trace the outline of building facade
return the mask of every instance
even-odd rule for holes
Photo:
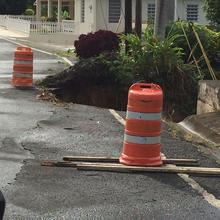
[[[58,22],[62,22],[62,14],[63,8],[67,8],[71,19],[75,21],[78,33],[86,33],[90,31],[95,31],[101,29],[105,29],[110,30],[116,32],[120,32],[124,30],[124,0],[54,0],[37,0],[36,5],[37,19],[40,20],[42,13],[42,5],[46,5],[47,11],[47,17],[52,17],[53,14],[56,14]],[[203,8],[203,0],[172,0],[174,5],[173,10],[173,16],[174,20],[185,20],[199,23],[200,24],[208,24]],[[143,0],[142,5],[142,16],[143,24],[147,24],[148,22],[153,20],[155,15],[155,0]],[[135,15],[135,0],[132,0],[133,6],[133,20]],[[57,9],[56,13],[52,12]]]

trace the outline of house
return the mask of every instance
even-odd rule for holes
[[[87,33],[91,31],[95,31],[101,29],[107,29],[116,32],[120,32],[124,30],[124,0],[55,0],[36,0],[36,9],[37,19],[40,20],[41,16],[41,9],[43,4],[46,4],[48,10],[47,17],[52,17],[53,8],[57,8],[57,18],[58,22],[62,22],[62,8],[67,7],[71,18],[78,25],[77,30],[80,33]],[[203,9],[203,0],[169,0],[173,1],[174,7],[173,16],[174,20],[178,20],[178,19],[191,21],[200,23],[201,24],[207,24],[208,22],[206,18]],[[142,0],[142,13],[143,23],[147,23],[148,21],[153,19],[155,15],[155,0]],[[135,13],[134,9],[135,4],[135,0],[132,0],[133,8],[133,20]]]
[[[36,8],[36,17],[10,16],[0,15],[0,25],[13,30],[23,32],[29,36],[30,40],[34,41],[64,44],[73,44],[73,41],[77,39],[80,34],[85,34],[89,32],[94,32],[100,29],[109,30],[116,32],[123,32],[125,21],[124,17],[125,7],[124,9],[125,0],[36,0],[35,4]],[[170,8],[169,14],[171,20],[179,20],[177,19],[192,21],[201,24],[208,24],[203,8],[203,0],[169,0],[173,2],[173,8]],[[142,19],[143,27],[154,20],[155,14],[155,0],[142,0]],[[134,23],[135,13],[135,4],[136,0],[132,0],[132,4],[133,12],[132,10],[133,21]],[[50,22],[44,18],[50,18],[55,16],[58,22]],[[62,16],[64,11],[68,12],[68,20]]]

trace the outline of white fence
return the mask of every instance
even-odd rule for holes
[[[5,15],[0,15],[0,26],[1,26],[6,28],[7,24],[7,16]]]
[[[8,17],[14,19],[18,19],[30,21],[36,21],[36,16],[32,16],[22,15],[8,15]]]
[[[61,33],[74,33],[75,31],[75,22],[73,21],[63,21],[59,23],[57,22],[44,22],[40,21],[42,22],[31,22],[30,27],[30,32],[33,34],[44,34]]]
[[[12,30],[25,33],[28,34],[30,33],[30,21],[19,19],[14,18],[10,18],[9,20],[8,18],[7,24],[7,28],[8,30]]]
[[[1,26],[9,30],[21,32],[27,34],[31,33],[30,32],[30,22],[31,24],[30,16],[27,17],[29,17],[28,19],[24,19],[20,18],[17,16],[1,15],[0,18],[0,26]]]
[[[76,27],[76,23],[72,20],[63,20],[63,21],[59,23],[57,22],[35,21],[35,17],[31,16],[3,15],[0,15],[0,26],[2,26],[9,30],[12,30],[22,32],[28,34],[41,34],[46,35],[44,34],[61,33],[73,33],[77,31]]]

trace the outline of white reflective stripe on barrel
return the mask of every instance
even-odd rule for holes
[[[15,78],[16,77],[25,78],[32,78],[32,75],[34,74],[30,73],[14,73]]]
[[[161,120],[161,113],[143,113],[137,112],[127,111],[126,115],[126,119],[133,119],[148,120]]]
[[[130,135],[126,134],[124,136],[124,141],[137,144],[160,144],[160,136],[151,137],[135,136]]]
[[[14,64],[29,64],[29,65],[33,64],[33,60],[14,60]]]

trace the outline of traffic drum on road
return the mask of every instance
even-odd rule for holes
[[[128,101],[126,119],[125,132],[124,137],[123,150],[120,158],[120,162],[127,165],[154,166],[159,166],[162,164],[160,148],[161,122],[161,115],[163,103],[163,94],[162,90],[159,85],[151,84],[140,83],[136,83],[130,87],[128,97]]]
[[[33,52],[31,48],[27,47],[17,47],[14,54],[13,76],[12,79],[12,85],[16,87],[32,87],[33,85]]]

